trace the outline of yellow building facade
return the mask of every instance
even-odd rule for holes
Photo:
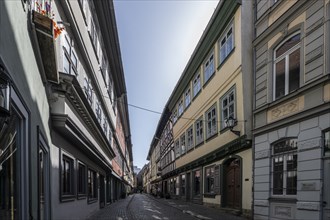
[[[246,215],[250,214],[252,202],[252,136],[251,132],[252,124],[252,75],[253,71],[252,62],[252,40],[253,32],[252,1],[220,1],[212,17],[173,91],[166,105],[158,126],[150,150],[158,144],[160,145],[160,166],[162,182],[162,192],[171,196],[188,201],[225,208]],[[169,136],[166,124],[171,124],[171,141],[165,141],[164,137]]]

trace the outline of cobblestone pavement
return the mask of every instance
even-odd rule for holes
[[[218,209],[212,208],[177,200],[168,200],[157,198],[144,194],[133,194],[124,199],[118,201],[100,210],[92,216],[87,219],[90,220],[103,220],[101,219],[113,220],[177,220],[175,219],[186,220],[200,219],[207,220],[244,220],[244,218],[232,215],[225,213]]]

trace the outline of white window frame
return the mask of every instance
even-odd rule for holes
[[[191,101],[191,92],[190,87],[186,90],[185,95],[185,106],[186,108],[190,105]]]
[[[180,137],[180,143],[181,151],[181,155],[182,155],[186,153],[186,137],[184,132]]]
[[[232,117],[236,119],[236,110],[237,106],[236,99],[236,87],[234,86],[225,93],[220,99],[221,118],[221,124],[220,128],[221,130],[227,128],[226,123],[225,123],[227,118]],[[232,113],[229,112],[230,106],[232,106],[232,104],[234,109]],[[225,110],[228,111],[228,115],[229,116],[225,117],[224,112]],[[224,104],[224,100],[227,100],[227,104],[225,107]],[[233,100],[230,100],[230,97],[232,93],[233,95]]]
[[[95,110],[96,116],[99,123],[101,124],[102,118],[102,110],[100,101],[97,101],[96,103]]]
[[[175,149],[175,158],[176,158],[180,157],[181,153],[180,141],[178,140],[177,139],[174,143]]]
[[[181,99],[178,104],[178,117],[179,117],[183,114],[184,110],[183,100]]]
[[[107,117],[102,118],[104,119],[103,122],[103,130],[105,135],[107,136],[108,132],[108,122],[106,118]]]
[[[200,118],[196,120],[195,125],[195,141],[196,145],[198,145],[202,143],[203,143],[204,139],[204,123],[203,116],[200,117]]]
[[[218,39],[218,44],[219,64],[222,64],[230,54],[233,51],[235,43],[234,27],[234,23],[232,20],[229,26],[228,26],[224,32],[219,40]],[[230,43],[228,39],[231,37],[232,40],[230,45]],[[228,34],[230,31],[231,29],[231,33],[229,36]],[[222,56],[223,50],[224,52],[223,57],[222,59]],[[222,42],[225,41],[224,43]],[[223,49],[224,47],[224,51]]]
[[[201,78],[199,70],[198,72],[195,76],[193,80],[193,97],[196,97],[199,93],[201,90]]]
[[[217,121],[217,107],[218,106],[214,105],[205,113],[206,129],[205,127],[206,133],[206,139],[210,138],[211,137],[216,134],[217,134],[218,130]],[[211,127],[209,129],[209,123]]]
[[[63,34],[62,36],[62,40],[63,60],[63,72],[64,72],[71,75],[78,75],[78,70],[79,60],[74,48],[74,43],[72,39],[70,38],[68,34]],[[64,65],[67,61],[69,65],[68,68],[70,69],[66,70],[65,69],[65,65]]]
[[[274,197],[286,197],[291,198],[291,197],[295,198],[297,195],[298,189],[297,191],[298,185],[298,180],[297,178],[296,185],[296,194],[287,194],[287,174],[288,176],[287,170],[287,166],[288,156],[294,156],[296,155],[298,157],[297,150],[298,149],[297,145],[298,139],[296,138],[285,138],[287,139],[283,139],[276,142],[271,145],[272,150],[271,151],[272,155],[271,156],[271,195]],[[279,156],[283,156],[283,193],[281,194],[274,194],[274,165],[274,159]],[[274,145],[284,141],[295,141],[296,147],[295,149],[291,149],[291,150],[278,153],[274,154]],[[296,177],[297,176],[298,166],[297,164]],[[298,164],[298,159],[297,157],[297,162]]]
[[[206,84],[211,78],[214,75],[215,71],[215,61],[214,50],[212,50],[208,56],[208,57],[205,61],[203,66],[204,68],[204,84]]]
[[[188,128],[186,132],[187,134],[186,133],[187,139],[187,144],[186,149],[187,147],[187,152],[191,149],[193,148],[194,144],[194,139],[193,126],[189,127],[191,128]]]
[[[109,125],[109,130],[108,139],[111,146],[113,146],[112,143],[112,137],[113,133],[110,126]]]
[[[93,102],[93,89],[91,84],[91,80],[86,76],[84,78],[84,91],[87,99],[90,105],[92,106]]]
[[[173,122],[174,125],[177,121],[178,120],[177,109],[175,109],[172,116],[173,120],[172,118]]]
[[[295,32],[288,37],[283,40],[274,50],[273,57],[274,57],[273,70],[273,100],[279,99],[287,95],[292,92],[289,92],[289,75],[290,77],[289,68],[289,57],[292,53],[301,48],[301,33],[299,32]],[[284,95],[277,98],[276,97],[276,64],[284,59],[285,61],[285,93]],[[299,43],[298,43],[292,47],[284,53],[278,57],[276,57],[276,54],[277,50],[291,38],[297,35],[300,35],[300,39]],[[300,79],[301,73],[299,73],[299,84],[298,89],[300,86]],[[302,61],[300,58],[300,66]],[[301,52],[300,50],[300,54],[301,56]]]

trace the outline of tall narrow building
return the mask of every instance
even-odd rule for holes
[[[255,89],[253,110],[254,122],[253,130],[254,136],[254,203],[254,219],[316,219],[323,220],[330,219],[330,162],[329,158],[330,122],[330,9],[329,0],[306,1],[279,1],[256,1],[255,22],[254,56],[255,76],[254,74]]]
[[[157,165],[150,165],[157,170],[150,174],[162,176],[153,178],[151,184],[160,189],[163,195],[231,210],[244,215],[250,215],[252,203],[252,121],[253,69],[252,60],[253,12],[253,2],[248,0],[241,1],[220,1],[200,40],[167,102],[151,143],[148,159]]]
[[[131,190],[133,183],[133,162],[127,101],[127,94],[115,18],[113,1],[90,1],[84,0],[72,1],[32,0],[13,1],[0,1],[0,72],[0,111],[0,219],[83,219],[105,206],[123,197]]]

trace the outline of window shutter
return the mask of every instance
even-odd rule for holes
[[[214,169],[214,190],[215,194],[220,194],[220,165],[216,165]]]

